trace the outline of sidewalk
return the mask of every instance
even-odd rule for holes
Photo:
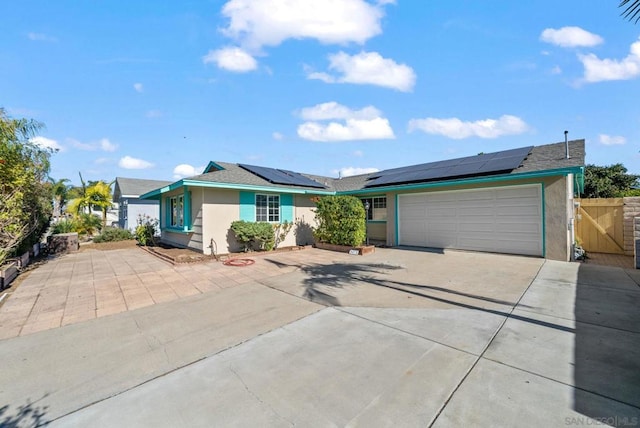
[[[230,267],[214,261],[196,264],[172,265],[162,261],[138,248],[104,251],[95,250],[68,254],[51,260],[26,274],[19,285],[0,308],[0,340],[67,325],[203,293],[237,286],[258,279],[262,279],[288,272],[296,269],[285,264],[280,266],[265,262],[261,257],[254,257],[257,263],[244,267]],[[317,250],[310,249],[281,254],[298,259],[310,256],[307,252],[314,251],[314,257],[318,257]]]

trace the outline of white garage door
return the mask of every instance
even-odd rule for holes
[[[541,185],[527,185],[471,190],[399,195],[399,245],[460,249],[527,255],[542,256],[542,194]]]

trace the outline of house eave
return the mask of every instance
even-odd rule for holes
[[[140,196],[141,199],[160,199],[161,195],[184,186],[208,188],[214,188],[236,190],[259,191],[277,193],[306,194],[323,195],[334,195],[335,191],[303,189],[287,187],[263,186],[241,184],[233,183],[213,182],[194,180],[184,179],[172,184],[145,194]]]

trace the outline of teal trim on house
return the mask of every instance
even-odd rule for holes
[[[280,193],[284,192],[292,194],[330,195],[334,195],[337,193],[332,191],[314,190],[291,188],[260,186],[246,185],[227,183],[208,182],[195,180],[180,180],[180,181],[156,190],[147,193],[140,196],[141,199],[159,199],[163,193],[169,192],[183,186],[226,189],[251,191],[258,192]]]
[[[255,192],[244,192],[240,191],[239,194],[239,216],[240,220],[248,221],[252,222],[255,221]]]
[[[393,246],[394,245],[396,246],[399,245],[399,194],[396,194],[395,197],[395,234]]]
[[[214,171],[218,171],[226,169],[224,168],[218,164],[212,161],[210,161],[205,169],[204,168],[203,174],[210,173],[208,172]]]
[[[183,227],[185,231],[192,231],[192,224],[191,211],[192,213],[191,204],[191,192],[185,187],[183,198]]]
[[[171,216],[170,199],[171,198],[167,197],[165,199],[165,209],[166,217],[165,221],[164,228],[166,228],[170,227]]]
[[[294,209],[293,194],[280,194],[280,218],[281,222],[287,221],[288,222],[293,222],[294,218]]]
[[[580,169],[582,170],[574,175],[575,179],[575,182],[576,186],[574,190],[574,195],[579,196],[584,193],[584,189],[585,169],[583,168]]]
[[[540,183],[541,190],[542,218],[542,258],[546,258],[546,221],[545,198],[545,188],[544,183]]]
[[[381,191],[390,192],[399,192],[408,190],[425,189],[443,187],[448,187],[471,184],[484,183],[495,183],[503,181],[520,180],[530,178],[540,178],[549,176],[566,175],[579,172],[584,169],[581,167],[572,167],[543,171],[539,171],[523,173],[496,175],[496,176],[472,178],[425,183],[408,184],[379,188],[357,190],[345,192],[337,192],[337,194],[344,194],[359,195],[380,193]]]

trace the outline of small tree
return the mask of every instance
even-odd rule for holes
[[[638,186],[638,175],[628,174],[626,168],[620,163],[608,166],[587,165],[585,169],[585,176],[584,191],[580,196],[584,198],[609,198],[625,196],[630,190]]]
[[[318,226],[314,230],[314,235],[317,241],[339,245],[358,246],[364,243],[366,236],[366,214],[362,203],[358,198],[351,196],[328,196],[317,199],[315,213]]]
[[[158,219],[153,219],[147,215],[138,214],[137,225],[135,232],[135,236],[140,245],[145,246],[151,246],[155,245],[155,236],[159,222]]]

